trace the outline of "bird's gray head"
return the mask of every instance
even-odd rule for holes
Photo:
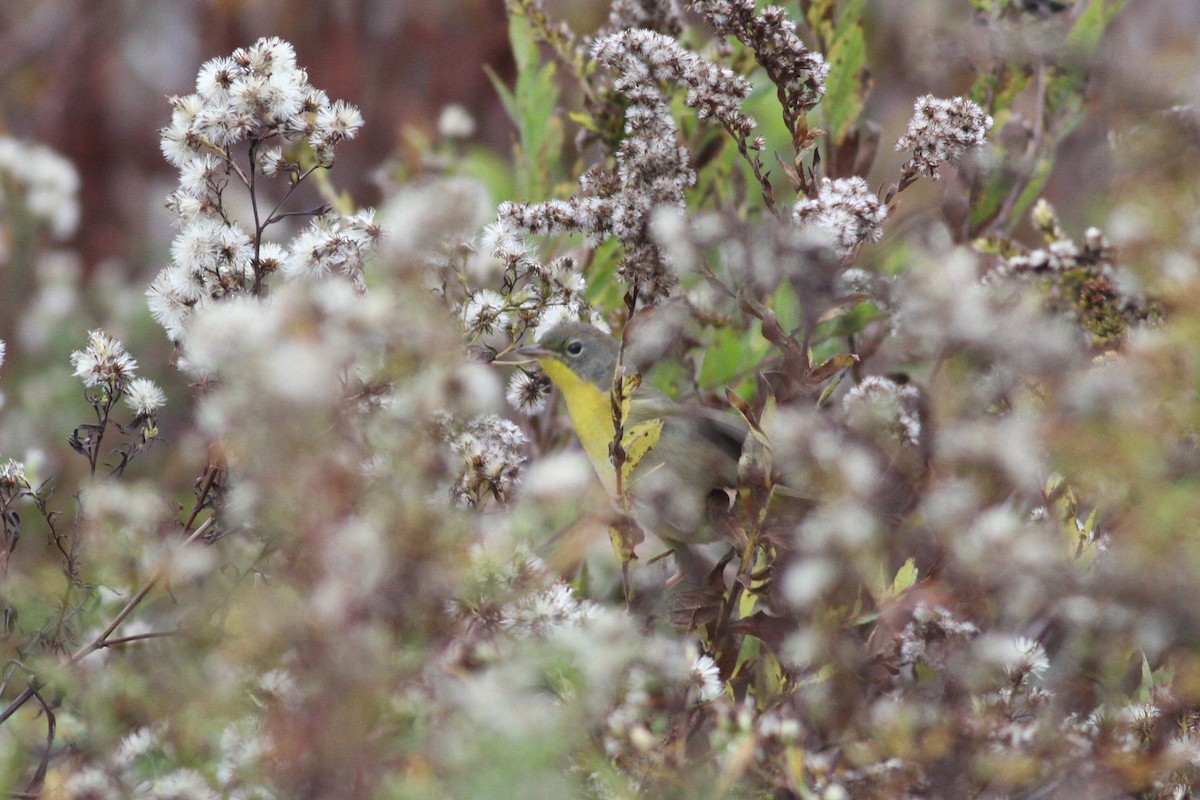
[[[576,321],[559,323],[542,335],[538,342],[538,349],[545,352],[542,357],[554,357],[570,368],[574,373],[606,390],[611,386],[619,350],[618,343],[609,335],[592,325]]]

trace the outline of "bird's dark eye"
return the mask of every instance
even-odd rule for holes
[[[576,340],[571,342],[566,346],[565,350],[568,355],[577,356],[583,351],[583,342]]]

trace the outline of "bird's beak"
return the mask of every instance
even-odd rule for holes
[[[514,363],[526,363],[554,356],[554,352],[540,345],[533,344],[520,347],[514,350],[510,355]]]

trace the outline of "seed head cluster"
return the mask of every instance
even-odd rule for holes
[[[1060,228],[1054,208],[1043,199],[1037,203],[1031,213],[1034,225],[1041,229],[1046,241],[1044,246],[1023,251],[1007,257],[995,265],[986,278],[993,283],[1032,284],[1041,289],[1047,309],[1071,317],[1090,334],[1094,343],[1103,347],[1116,346],[1130,326],[1159,319],[1162,308],[1145,297],[1133,275],[1116,262],[1117,254],[1101,230],[1093,226],[1086,230],[1079,243]]]
[[[965,152],[982,146],[994,121],[979,105],[965,98],[940,99],[927,94],[917,100],[906,133],[897,141],[896,150],[909,150],[911,158],[904,166],[905,171],[913,173],[922,172],[934,180],[938,179],[937,169],[942,163],[957,164]]]
[[[754,127],[754,121],[738,110],[752,86],[727,68],[718,66],[683,48],[674,38],[654,31],[640,29],[623,31],[597,40],[592,47],[593,58],[617,72],[616,88],[631,101],[625,115],[625,137],[616,153],[616,172],[598,167],[585,172],[580,179],[581,193],[572,199],[533,204],[502,203],[499,216],[530,232],[584,231],[593,244],[613,235],[626,247],[619,273],[623,280],[637,287],[643,301],[652,304],[669,293],[676,280],[661,250],[647,238],[650,213],[659,206],[683,206],[684,191],[696,182],[687,149],[678,143],[678,131],[662,88],[663,83],[687,87],[686,105],[696,109],[698,118],[712,118],[725,127],[746,133]]]
[[[125,349],[120,341],[99,330],[94,330],[89,333],[86,348],[71,353],[71,363],[74,368],[74,374],[89,388],[103,386],[115,387],[126,383],[132,379],[137,369],[137,362]]]
[[[601,37],[612,33],[634,29],[652,30],[677,37],[683,30],[683,11],[679,0],[613,0],[607,22],[600,33]]]
[[[450,437],[451,449],[463,460],[459,480],[452,489],[452,495],[465,507],[476,507],[491,498],[504,503],[515,488],[521,466],[525,460],[524,451],[529,441],[519,427],[510,421],[494,415],[484,415],[474,419],[460,432]]]
[[[919,392],[914,386],[898,383],[888,378],[879,376],[869,376],[844,395],[843,408],[851,425],[868,425],[884,429],[902,443],[917,444],[921,436],[921,425],[919,413]]]
[[[796,25],[782,7],[770,5],[757,12],[755,0],[694,0],[691,4],[720,35],[735,37],[753,50],[758,61],[785,100],[785,114],[791,119],[814,107],[824,95],[829,68],[821,54],[809,50],[798,36]]]
[[[863,178],[854,176],[849,178],[823,179],[818,196],[814,198],[803,198],[797,201],[793,210],[793,218],[797,223],[813,225],[830,236],[839,255],[847,256],[862,242],[877,241],[882,235],[881,225],[887,215],[887,209],[875,194],[871,192]]]
[[[278,271],[292,277],[316,277],[338,272],[358,283],[363,262],[382,234],[370,210],[343,217],[320,207],[311,223],[287,245],[264,240],[264,229],[285,219],[264,195],[265,177],[285,182],[284,197],[316,169],[331,166],[336,145],[355,136],[364,121],[355,106],[333,100],[310,84],[290,44],[274,36],[205,63],[198,72],[195,94],[171,98],[172,120],[161,132],[161,148],[166,159],[180,170],[179,187],[167,197],[167,207],[174,212],[179,230],[171,249],[171,263],[158,274],[147,293],[151,313],[177,343],[196,308],[232,295],[261,294],[267,278]],[[226,203],[229,184],[242,184],[257,209],[253,222],[240,223]],[[299,153],[307,148],[317,166],[305,166]]]

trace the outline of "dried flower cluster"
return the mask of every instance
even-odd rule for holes
[[[533,416],[543,412],[549,399],[550,385],[543,372],[528,372],[524,370],[517,370],[510,379],[506,393],[506,399],[512,408],[522,414]]]
[[[817,198],[798,200],[793,210],[793,218],[799,223],[812,224],[830,236],[838,253],[842,256],[849,255],[860,243],[876,241],[882,236],[882,225],[887,215],[887,210],[874,193],[870,192],[865,181],[856,176],[851,178],[823,179]]]
[[[676,40],[663,34],[641,29],[618,32],[594,42],[592,56],[618,73],[616,88],[631,101],[625,113],[625,136],[616,154],[616,172],[596,167],[580,176],[581,195],[570,200],[531,204],[502,203],[500,217],[530,232],[584,231],[594,245],[611,234],[626,247],[619,274],[647,304],[653,304],[668,294],[677,279],[658,246],[648,239],[650,213],[661,206],[683,206],[685,190],[696,182],[687,149],[678,143],[678,131],[660,84],[664,82],[687,87],[686,105],[695,108],[700,119],[710,118],[744,137],[755,123],[738,109],[752,87],[745,80],[681,47]]]
[[[137,368],[137,362],[126,351],[122,344],[102,331],[94,330],[89,333],[87,346],[82,350],[73,352],[71,358],[72,365],[75,369],[75,375],[83,382],[85,387],[105,387],[115,394],[118,387],[128,383],[132,378]]]
[[[943,164],[956,165],[966,151],[982,147],[993,124],[992,118],[978,104],[961,97],[946,100],[927,94],[916,101],[913,115],[906,132],[897,142],[896,149],[909,151],[911,159],[904,164],[905,173],[922,172],[934,180],[938,179],[937,168]]]
[[[606,25],[600,31],[599,38],[614,33],[636,29],[650,30],[673,36],[679,36],[684,28],[683,10],[678,0],[613,0]]]
[[[795,136],[795,125],[804,113],[816,106],[824,95],[829,68],[821,54],[810,51],[799,38],[796,25],[785,9],[779,6],[769,5],[757,12],[755,0],[693,0],[691,7],[700,12],[719,35],[735,37],[754,51],[757,60],[777,89],[783,102],[785,120]]]
[[[180,170],[179,188],[168,196],[167,205],[175,213],[180,230],[171,247],[171,264],[160,272],[147,293],[152,314],[173,340],[179,341],[186,323],[196,309],[224,297],[261,293],[267,277],[278,272],[297,277],[313,277],[335,271],[358,283],[364,260],[381,235],[370,210],[342,216],[325,207],[309,212],[315,219],[286,245],[264,239],[266,228],[284,221],[292,213],[280,210],[299,185],[316,170],[331,166],[337,145],[354,137],[364,121],[356,108],[342,101],[330,101],[325,93],[310,84],[290,44],[274,36],[204,64],[198,74],[195,94],[172,98],[173,118],[161,134],[162,154]],[[242,185],[249,194],[254,218],[246,223],[238,222],[227,203],[226,190],[231,181]],[[270,200],[264,192],[267,177],[283,183],[282,197]]]
[[[459,247],[450,266],[458,284],[471,286],[473,276],[495,274],[501,275],[500,291],[492,289],[477,289],[462,297],[456,304],[464,329],[471,340],[489,348],[494,341],[520,337],[523,332],[532,331],[534,340],[544,331],[565,320],[584,320],[603,327],[603,321],[585,297],[587,283],[574,257],[563,256],[542,262],[515,225],[503,218],[483,228],[480,234]]]
[[[462,432],[447,434],[453,451],[461,458],[463,467],[461,477],[452,489],[453,496],[466,506],[476,507],[489,499],[504,503],[514,490],[521,467],[525,460],[524,451],[528,439],[517,425],[492,414],[472,420]]]
[[[1032,211],[1033,222],[1043,233],[1047,246],[1015,254],[1005,259],[993,271],[991,277],[998,280],[1013,279],[1031,281],[1040,287],[1048,309],[1069,314],[1087,331],[1098,346],[1105,347],[1117,344],[1130,326],[1156,319],[1159,311],[1138,289],[1134,276],[1114,264],[1114,250],[1098,228],[1093,227],[1084,232],[1083,243],[1077,243],[1060,228],[1053,208],[1043,200]]]
[[[870,426],[881,426],[903,443],[917,444],[921,438],[920,393],[914,386],[900,384],[886,377],[868,376],[848,391],[843,398],[843,408],[850,424],[857,427]]]

